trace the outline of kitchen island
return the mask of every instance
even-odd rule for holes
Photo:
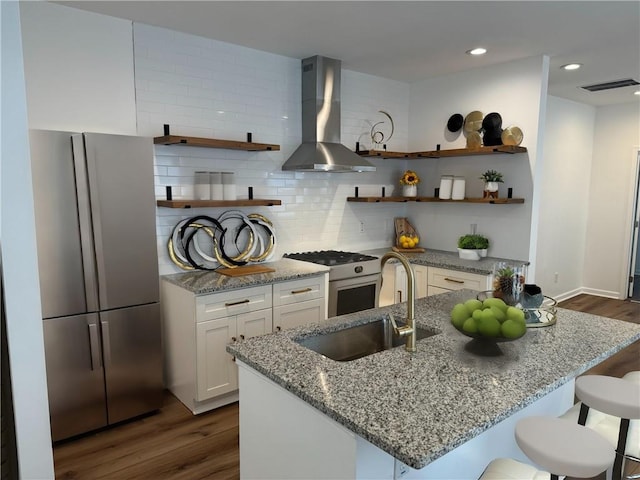
[[[558,308],[556,325],[531,330],[520,340],[499,344],[503,355],[483,358],[464,349],[470,339],[455,330],[449,321],[449,311],[454,304],[474,296],[476,291],[462,290],[416,300],[416,320],[419,327],[436,332],[433,336],[417,341],[418,352],[412,355],[399,347],[348,362],[335,362],[298,344],[296,340],[370,322],[392,313],[399,319],[404,318],[406,303],[343,316],[318,324],[255,338],[228,346],[227,350],[236,357],[240,366],[240,446],[242,478],[477,478],[489,461],[497,456],[510,456],[522,459],[513,439],[513,425],[520,417],[543,413],[558,416],[573,404],[573,382],[574,378],[640,338],[640,325]]]

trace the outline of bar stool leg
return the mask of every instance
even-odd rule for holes
[[[626,446],[627,437],[630,423],[630,419],[626,419],[622,418],[620,424],[617,448],[616,449],[616,458],[614,462],[613,471],[613,479],[622,479],[622,471],[624,462]]]
[[[578,424],[585,426],[589,410],[589,406],[587,406],[583,401],[581,404],[578,420]]]

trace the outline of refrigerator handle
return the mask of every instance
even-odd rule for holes
[[[98,330],[98,325],[95,323],[88,324],[90,341],[91,363],[91,369],[96,370],[102,368],[102,364],[100,352],[100,344]]]
[[[84,141],[83,134],[75,134],[71,136],[78,206],[78,217],[80,229],[80,235],[87,307],[89,312],[99,311],[98,290],[95,257],[94,253],[95,251],[94,241],[92,233],[92,221],[89,188]]]
[[[101,321],[102,331],[103,349],[105,367],[111,364],[111,352],[110,341],[109,326],[109,322],[103,320]]]

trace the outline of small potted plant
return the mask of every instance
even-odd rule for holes
[[[420,182],[420,179],[416,172],[410,170],[405,171],[400,180],[400,183],[403,187],[403,196],[408,197],[413,197],[417,196],[417,186]]]
[[[483,235],[475,234],[467,234],[458,238],[458,250],[460,259],[474,260],[478,260],[483,257],[487,257],[487,252],[489,245],[489,239]]]
[[[483,198],[498,198],[499,183],[503,183],[504,182],[502,173],[498,172],[495,170],[486,170],[479,178],[485,182],[484,189]]]

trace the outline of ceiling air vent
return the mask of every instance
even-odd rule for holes
[[[639,85],[640,83],[633,79],[623,79],[614,81],[596,84],[579,87],[591,92],[594,92],[619,88],[630,86]]]

